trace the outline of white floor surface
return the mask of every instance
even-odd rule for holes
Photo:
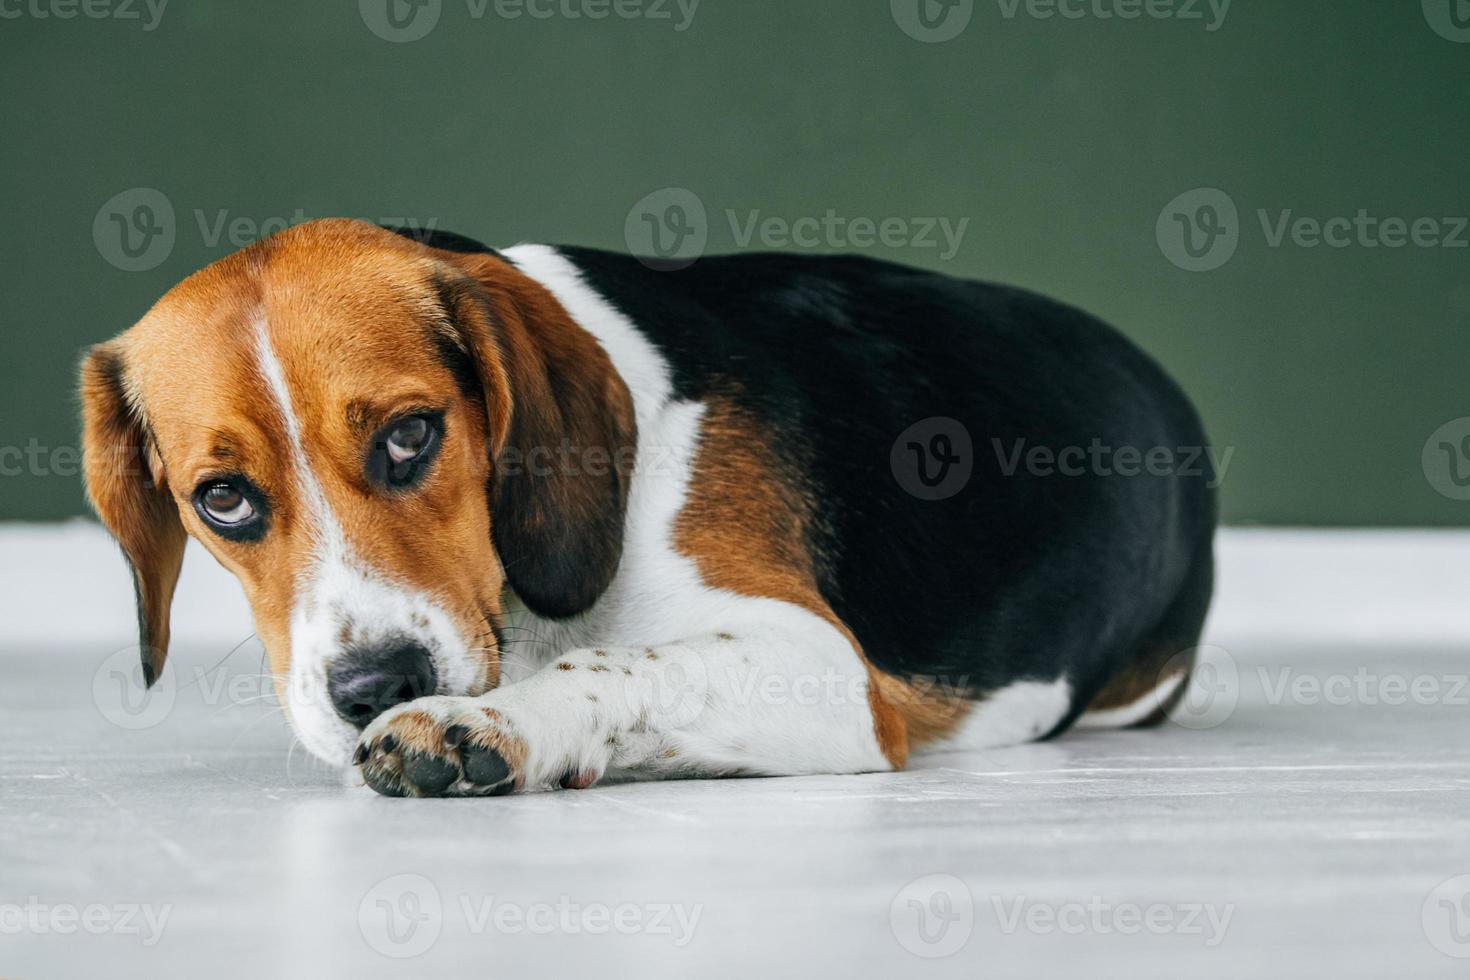
[[[1409,978],[1470,976],[1470,534],[1228,531],[1222,539],[1220,603],[1187,722],[1141,732],[1080,732],[1046,744],[934,757],[900,774],[626,785],[532,796],[460,801],[388,800],[354,788],[297,750],[259,676],[262,656],[233,583],[194,553],[180,595],[170,697],[140,705],[111,671],[129,655],[132,594],[120,561],[95,526],[0,528],[0,977],[828,977]]]

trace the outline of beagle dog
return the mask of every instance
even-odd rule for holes
[[[295,734],[319,758],[347,767],[386,796],[467,796],[590,786],[602,779],[867,772],[899,769],[918,748],[998,746],[1057,735],[1077,722],[1123,727],[1158,722],[1182,694],[1212,590],[1215,499],[1209,466],[1102,466],[1097,447],[1178,462],[1206,446],[1195,410],[1153,361],[1099,320],[1032,294],[861,258],[747,254],[704,259],[682,270],[592,249],[522,245],[499,252],[452,233],[421,237],[341,218],[299,224],[219,260],[174,286],[132,329],[88,352],[81,373],[88,496],[129,561],[135,579],[145,683],[165,667],[170,605],[189,535],[240,579]]]

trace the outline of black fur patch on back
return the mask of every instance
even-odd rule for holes
[[[450,231],[431,228],[412,228],[400,226],[380,225],[384,229],[432,248],[462,254],[488,254],[500,256],[498,251],[474,239]]]
[[[707,257],[681,272],[656,272],[630,257],[582,248],[562,248],[592,288],[628,316],[669,362],[678,396],[697,400],[729,389],[811,487],[818,509],[806,542],[819,563],[822,593],[877,667],[895,675],[982,692],[1020,680],[1068,677],[1081,706],[1134,654],[1188,586],[1187,571],[1207,559],[1216,518],[1212,475],[1207,466],[1191,473],[1124,476],[1089,468],[1072,476],[1026,464],[1030,449],[1200,447],[1208,445],[1192,405],[1153,360],[1113,329],[1081,311],[1020,289],[959,279],[862,257],[759,254]],[[970,436],[973,472],[962,489],[942,499],[923,499],[899,480],[894,448],[910,427],[937,419],[953,419]]]

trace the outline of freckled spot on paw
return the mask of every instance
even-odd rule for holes
[[[616,745],[617,739],[615,735],[609,735],[605,740],[605,744],[609,746]]]
[[[736,638],[731,634],[722,632],[717,634],[717,639],[723,641],[731,641]]]
[[[603,672],[608,672],[609,668],[605,666],[601,665],[592,665],[589,669],[589,671],[602,673]]]
[[[632,670],[625,666],[621,668],[621,669],[624,674],[628,676],[632,676]]]
[[[598,657],[606,657],[607,655],[606,651],[601,649],[594,650],[594,655]]]
[[[558,662],[557,667],[558,670],[567,671],[575,670],[575,665],[564,661],[562,662]]]
[[[647,659],[651,660],[655,660],[659,659],[657,654],[650,647],[646,652]]]
[[[663,751],[662,756],[664,758],[673,758],[677,757],[678,753],[676,749],[671,748]]]
[[[594,694],[587,694],[586,699],[590,702],[595,703],[599,703],[599,698]]]
[[[428,618],[422,614],[415,614],[413,617],[413,621],[414,625],[423,630],[428,630],[430,626]]]

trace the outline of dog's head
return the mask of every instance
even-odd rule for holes
[[[90,498],[131,564],[136,584],[144,676],[150,684],[164,665],[169,637],[169,610],[188,534],[241,580],[293,726],[310,750],[329,761],[345,762],[360,728],[391,705],[423,694],[480,694],[500,681],[499,619],[506,588],[537,614],[562,618],[586,610],[609,583],[619,562],[634,423],[629,395],[599,344],[572,321],[551,294],[494,253],[436,248],[361,222],[332,219],[299,225],[216,262],[175,286],[131,330],[89,352],[82,370],[85,468]]]

